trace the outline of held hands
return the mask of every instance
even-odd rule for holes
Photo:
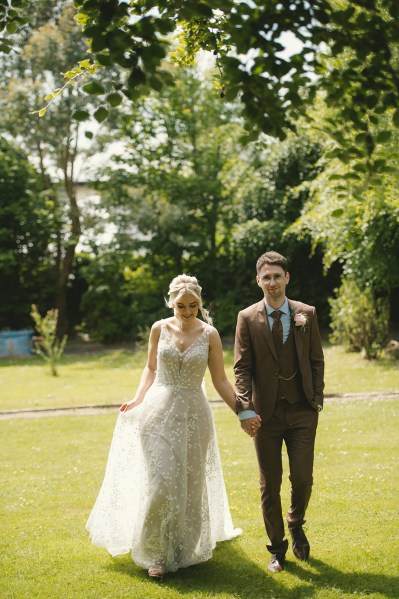
[[[255,417],[244,419],[240,421],[241,427],[249,436],[254,437],[255,437],[258,431],[261,426],[261,420],[259,415],[256,415]]]

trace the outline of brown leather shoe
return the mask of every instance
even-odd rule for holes
[[[289,530],[292,540],[292,547],[295,557],[302,561],[306,561],[309,559],[310,547],[308,540],[301,526],[294,528],[290,528]]]
[[[272,554],[270,561],[268,565],[268,570],[272,572],[280,572],[284,570],[285,568],[285,555],[283,554]]]

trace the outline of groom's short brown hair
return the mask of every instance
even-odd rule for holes
[[[256,266],[256,270],[258,274],[262,268],[265,264],[274,265],[280,266],[287,274],[288,266],[287,259],[280,254],[274,251],[268,251],[260,256],[257,261]]]

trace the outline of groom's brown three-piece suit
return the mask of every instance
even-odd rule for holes
[[[269,323],[264,298],[261,301],[241,311],[238,316],[235,343],[235,372],[237,393],[237,411],[252,410],[261,417],[262,424],[254,440],[259,466],[262,509],[267,534],[270,540],[267,547],[270,552],[284,557],[288,546],[285,536],[280,494],[282,475],[282,446],[285,441],[289,460],[291,488],[291,503],[287,515],[287,524],[294,542],[293,530],[301,531],[305,513],[311,493],[313,478],[314,445],[319,411],[323,407],[324,369],[324,360],[315,308],[297,301],[288,300],[290,315],[289,333],[284,343],[276,346]]]

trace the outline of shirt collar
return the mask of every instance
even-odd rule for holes
[[[287,297],[286,297],[282,306],[278,309],[285,314],[289,314],[290,312],[288,301]],[[267,315],[270,316],[270,315],[274,310],[275,312],[275,308],[271,307],[267,302],[265,298],[264,301],[266,307]]]

